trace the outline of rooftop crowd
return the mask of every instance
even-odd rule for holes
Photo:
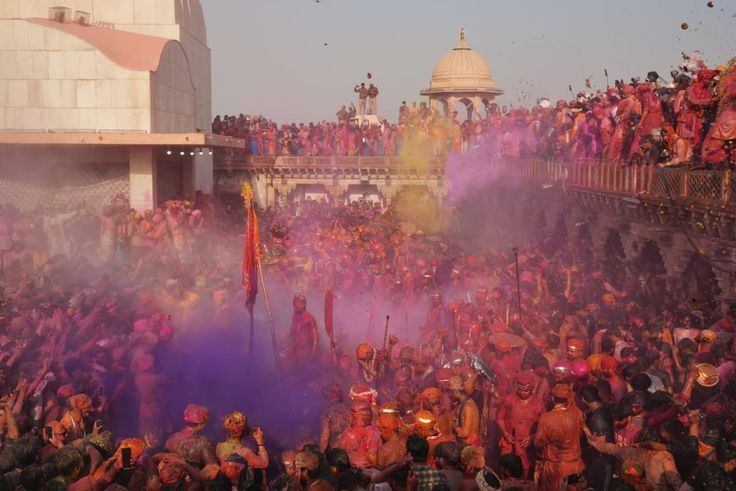
[[[198,489],[351,490],[369,488],[429,491],[506,489],[733,490],[736,465],[736,373],[733,311],[720,312],[713,296],[695,304],[678,289],[670,289],[650,260],[626,264],[613,252],[601,263],[592,258],[590,244],[543,236],[519,249],[519,292],[513,253],[503,250],[464,251],[445,236],[430,236],[406,226],[395,211],[363,200],[347,204],[310,201],[261,211],[262,260],[270,289],[288,291],[288,299],[271,299],[279,324],[279,376],[267,391],[297,390],[296,414],[308,414],[310,396],[323,397],[319,422],[280,420],[269,426],[251,426],[239,394],[255,406],[265,397],[243,385],[202,392],[197,400],[171,402],[188,385],[186,340],[244,329],[246,315],[240,283],[242,240],[227,208],[210,196],[199,195],[190,200],[168,201],[155,210],[131,211],[121,196],[99,213],[85,208],[20,212],[7,205],[0,209],[1,354],[0,489]],[[334,338],[330,339],[310,311],[319,311],[327,288],[348,310],[336,310]],[[374,328],[359,327],[362,297],[370,299]],[[391,328],[384,334],[381,316],[391,311]],[[218,381],[234,370],[226,359]]]
[[[464,151],[485,145],[498,155],[512,157],[533,157],[578,160],[618,161],[630,164],[653,164],[701,169],[720,169],[735,160],[733,141],[736,137],[736,59],[714,69],[707,68],[701,60],[685,56],[681,70],[672,72],[670,81],[664,80],[655,72],[650,72],[644,80],[636,78],[627,83],[620,79],[605,90],[581,92],[570,100],[559,100],[553,106],[547,99],[530,108],[509,108],[492,103],[486,109],[484,118],[462,121],[456,110],[446,117],[423,104],[401,105],[397,124],[384,119],[381,124],[358,124],[353,105],[349,110],[342,106],[335,122],[319,122],[281,125],[262,116],[216,116],[212,126],[213,132],[246,139],[247,153],[254,155],[337,156],[392,156],[417,149],[416,145],[429,146],[435,155]]]

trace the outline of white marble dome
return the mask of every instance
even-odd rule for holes
[[[495,87],[490,67],[483,57],[469,47],[465,39],[464,29],[461,29],[459,43],[455,48],[443,56],[437,63],[432,73],[432,78],[429,87],[430,91],[443,90],[441,91],[486,90],[492,91]]]

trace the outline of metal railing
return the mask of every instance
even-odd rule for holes
[[[583,161],[571,163],[565,163],[535,159],[502,159],[498,162],[500,174],[545,183],[556,183],[573,188],[585,189],[613,194],[646,196],[657,199],[674,199],[706,207],[729,208],[736,207],[736,185],[733,181],[731,171],[693,171],[685,169],[665,169],[650,165],[644,166],[629,166],[613,162]]]

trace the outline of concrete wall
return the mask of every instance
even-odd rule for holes
[[[0,129],[105,130],[167,132],[210,131],[212,117],[211,104],[211,61],[203,12],[199,0],[0,0]],[[120,68],[82,41],[62,33],[18,20],[37,17],[47,18],[49,7],[62,6],[90,13],[90,23],[104,22],[114,24],[116,29],[157,36],[177,41],[178,50],[170,44],[165,47],[157,73],[132,72]],[[199,189],[210,193],[212,189],[212,158],[206,153],[197,156],[187,179],[192,191]]]
[[[49,7],[62,6],[91,13],[91,23],[100,21],[114,24],[117,29],[162,37],[179,41],[183,46],[191,67],[194,67],[191,77],[197,92],[196,117],[195,126],[191,130],[197,128],[209,130],[211,122],[211,68],[210,51],[207,45],[206,30],[203,12],[199,0],[1,0],[0,5],[0,19],[17,19],[38,17],[47,18]]]
[[[190,73],[188,60],[180,44],[176,43],[169,43],[164,49],[157,72],[151,72],[151,108],[152,114],[151,131],[158,133],[169,133],[190,132],[194,131],[195,127],[196,96]]]
[[[97,50],[77,37],[25,21],[0,19],[0,129],[27,130],[92,130],[151,131],[150,73],[126,70],[118,66]]]

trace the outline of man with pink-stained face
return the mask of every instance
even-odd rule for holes
[[[291,343],[291,353],[293,357],[293,363],[297,366],[313,362],[319,358],[319,335],[316,320],[312,314],[307,311],[307,303],[306,298],[302,295],[296,295],[293,300],[293,311],[292,324],[290,333]]]
[[[373,413],[370,404],[363,401],[354,401],[351,406],[350,411],[350,426],[339,436],[336,446],[343,449],[348,453],[351,463],[358,468],[364,469],[376,466],[378,452],[382,442],[380,430],[372,425]]]

